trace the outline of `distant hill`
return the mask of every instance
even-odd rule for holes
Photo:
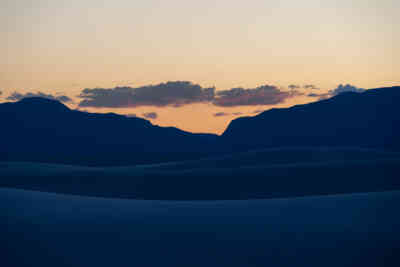
[[[207,155],[214,150],[214,144],[217,136],[210,134],[194,134],[171,127],[161,127],[152,125],[149,121],[139,118],[130,118],[112,113],[106,114],[88,113],[70,109],[61,103],[53,100],[36,97],[32,98],[26,98],[18,102],[0,104],[0,123],[2,127],[0,135],[0,160],[7,161],[13,160],[24,161],[51,162],[88,165],[117,165],[161,162],[201,157]]]
[[[194,134],[171,127],[161,127],[153,125],[148,121],[140,118],[130,118],[112,113],[104,114],[88,113],[70,109],[58,101],[41,98],[26,98],[18,102],[0,104],[0,124],[2,128],[0,134],[0,161],[27,161],[102,166],[148,164],[204,158],[224,154],[269,148],[300,147],[348,147],[371,148],[389,151],[400,151],[400,86],[390,88],[372,89],[362,93],[343,93],[329,99],[313,103],[282,109],[272,109],[253,117],[243,117],[232,121],[222,136],[210,134]]]
[[[349,92],[340,94],[332,98],[313,103],[280,109],[271,109],[253,117],[244,117],[233,120],[221,137],[236,151],[240,151],[257,148],[290,146],[327,146],[331,147],[344,146],[378,148],[400,151],[400,87],[390,87],[388,88],[372,89],[361,93]]]

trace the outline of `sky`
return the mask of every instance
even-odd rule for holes
[[[71,107],[94,112],[112,112],[147,117],[152,123],[164,126],[175,126],[188,131],[221,133],[232,118],[254,115],[263,110],[311,102],[332,94],[339,84],[350,84],[358,88],[375,88],[400,84],[400,15],[400,0],[336,0],[332,1],[314,0],[260,0],[238,1],[234,0],[170,1],[153,0],[139,1],[117,0],[110,1],[88,0],[1,0],[0,8],[0,102],[9,101],[12,94],[16,92],[21,95],[41,92],[46,95],[70,97],[65,103]],[[171,81],[187,81],[201,88],[174,83],[178,87],[173,89],[161,85]],[[214,96],[206,95],[207,88],[215,88]],[[116,87],[128,88],[122,93]],[[120,103],[131,96],[132,101]],[[161,92],[171,92],[170,98]],[[152,87],[151,93],[143,92]]]

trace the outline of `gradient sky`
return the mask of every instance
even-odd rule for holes
[[[89,0],[2,0],[0,6],[0,88],[3,93],[2,101],[14,91],[23,93],[39,91],[52,94],[61,93],[74,98],[85,88],[125,86],[139,86],[177,80],[191,81],[204,87],[215,86],[218,91],[238,87],[252,88],[266,84],[274,85],[283,88],[291,84],[316,84],[323,93],[333,89],[339,84],[352,84],[362,88],[370,88],[396,85],[400,84],[400,15],[400,0],[336,0],[332,1],[314,0],[261,0],[247,1],[225,0],[182,1],[172,0],[167,1],[155,0],[138,1],[118,0],[109,1]],[[151,121],[156,124],[177,126],[183,129],[198,132],[221,132],[235,115],[216,117],[212,115],[218,112],[251,114],[257,110],[269,109],[273,106],[245,106],[230,108],[216,107],[209,104],[194,104],[176,108],[145,107],[122,109],[87,109],[91,111],[141,114],[147,112],[158,112],[158,118]],[[277,106],[286,106],[316,100],[308,97],[298,96]]]

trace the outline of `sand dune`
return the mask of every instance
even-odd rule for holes
[[[397,211],[400,200],[400,191],[283,199],[236,201],[148,201],[93,198],[0,188],[0,229],[2,240],[2,260],[4,266],[213,266],[399,266],[400,217]]]

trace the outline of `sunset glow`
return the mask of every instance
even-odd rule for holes
[[[400,81],[398,71],[400,67],[400,32],[399,1],[387,0],[321,1],[317,0],[297,1],[218,1],[155,1],[99,1],[91,0],[51,1],[5,0],[0,5],[0,91],[0,101],[4,102],[14,91],[22,94],[42,92],[47,94],[68,96],[74,101],[66,104],[75,109],[81,100],[77,96],[86,88],[114,88],[118,86],[138,87],[163,83],[170,81],[189,81],[204,88],[215,87],[216,92],[233,88],[255,88],[265,85],[275,86],[285,92],[290,92],[289,85],[298,85],[301,94],[287,99],[277,104],[264,105],[216,106],[211,103],[193,103],[176,107],[171,106],[163,107],[150,105],[127,108],[83,107],[89,112],[111,112],[141,116],[145,113],[156,112],[158,118],[150,118],[152,123],[164,126],[175,126],[188,131],[221,133],[234,117],[255,115],[259,111],[276,107],[284,107],[318,100],[306,95],[326,93],[341,84],[350,84],[360,88],[372,88],[397,85]],[[320,89],[304,88],[306,84],[313,85]]]

